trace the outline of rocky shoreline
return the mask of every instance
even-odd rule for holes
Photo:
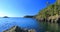
[[[2,31],[5,32],[36,32],[36,30],[32,29],[27,29],[25,28],[23,29],[17,26],[14,26],[9,29]]]
[[[41,22],[45,22],[56,23],[60,23],[60,17],[57,17],[53,16],[48,18],[44,18],[36,19]]]

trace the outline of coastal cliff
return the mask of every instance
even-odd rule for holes
[[[39,20],[48,20],[48,21],[52,19],[52,20],[57,21],[60,17],[60,0],[55,0],[57,1],[53,4],[48,5],[49,3],[46,4],[49,6],[43,9],[36,15],[36,19]]]

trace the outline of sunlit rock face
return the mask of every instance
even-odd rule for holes
[[[56,0],[58,5],[59,3],[60,5],[60,0]]]

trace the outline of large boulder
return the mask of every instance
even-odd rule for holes
[[[29,29],[29,30],[24,28],[23,30],[22,28],[17,26],[15,26],[11,27],[11,28],[4,31],[2,32],[37,32],[33,29]]]

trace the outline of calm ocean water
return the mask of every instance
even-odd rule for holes
[[[36,21],[36,19],[30,18],[23,18],[14,17],[10,18],[0,18],[0,32],[4,31],[5,30],[10,28],[15,25],[21,27],[22,28],[31,29],[35,29],[36,31],[37,32],[48,32],[46,31],[53,32],[60,32],[60,25],[56,23],[48,23]]]

